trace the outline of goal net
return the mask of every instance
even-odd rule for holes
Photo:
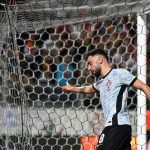
[[[0,150],[6,149],[15,150],[79,150],[81,149],[86,150],[85,146],[90,145],[91,150],[96,145],[97,139],[103,128],[104,122],[101,108],[101,104],[97,95],[89,94],[88,95],[71,93],[67,94],[63,93],[61,87],[67,82],[76,86],[91,84],[96,81],[96,77],[91,74],[86,68],[86,62],[83,58],[85,53],[94,48],[104,48],[110,58],[110,63],[113,68],[125,68],[135,75],[138,76],[137,51],[137,13],[143,14],[148,13],[150,4],[147,0],[135,1],[125,0],[115,1],[111,0],[107,1],[70,0],[17,0],[11,1],[3,1],[0,5],[0,98],[0,128]],[[137,137],[137,91],[131,87],[130,89],[127,101],[132,128],[133,137]],[[94,137],[93,146],[88,143],[90,137]],[[132,144],[133,148],[136,146],[136,142]]]

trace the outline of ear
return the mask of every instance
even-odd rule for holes
[[[100,64],[104,63],[103,62],[103,57],[99,56],[98,59]]]

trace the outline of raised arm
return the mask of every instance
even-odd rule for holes
[[[148,99],[149,101],[150,99],[150,89],[146,84],[141,81],[141,80],[138,79],[134,82],[133,87],[142,91],[143,91]]]
[[[76,87],[69,84],[67,85],[62,87],[62,89],[64,92],[68,92],[79,93],[91,94],[96,92],[94,88],[91,86],[90,86]]]

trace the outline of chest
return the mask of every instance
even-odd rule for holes
[[[116,91],[119,91],[120,85],[119,80],[115,79],[111,80],[113,79],[104,79],[106,80],[102,80],[100,84],[98,85],[100,97],[106,99],[107,97],[111,97],[117,94],[118,92]]]

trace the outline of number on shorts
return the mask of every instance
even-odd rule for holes
[[[99,144],[103,143],[105,135],[106,134],[101,134],[99,141]]]

